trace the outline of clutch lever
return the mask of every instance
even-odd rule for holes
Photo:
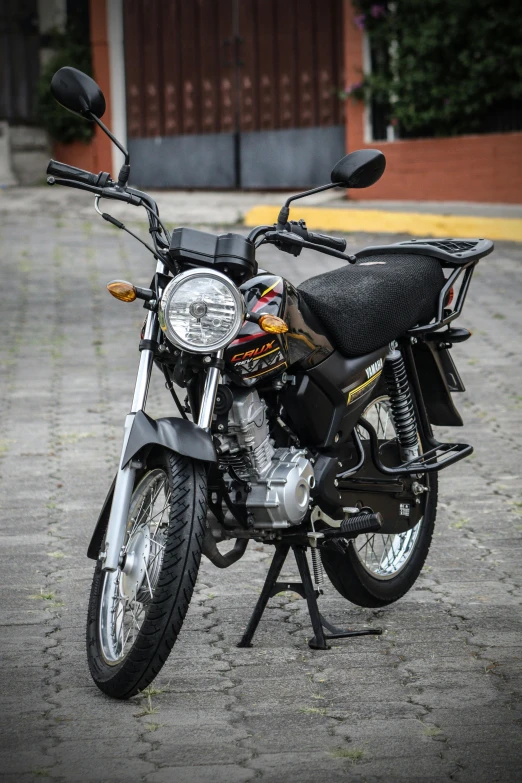
[[[46,183],[51,186],[56,184],[74,188],[92,193],[100,197],[123,201],[135,206],[142,206],[143,199],[126,191],[105,187],[99,187],[80,182],[74,180],[49,176]]]
[[[351,264],[355,264],[357,260],[355,256],[351,255],[347,255],[341,252],[325,246],[307,241],[302,237],[295,233],[290,231],[275,231],[265,233],[265,241],[275,244],[281,250],[296,256],[300,255],[303,248],[311,249],[346,261]]]

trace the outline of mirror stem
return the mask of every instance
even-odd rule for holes
[[[328,184],[291,196],[286,200],[285,204],[281,209],[278,217],[277,226],[277,230],[284,230],[289,217],[290,209],[290,203],[295,200],[300,199],[313,194],[337,187],[343,187],[342,183],[328,183]]]
[[[125,159],[125,162],[119,173],[118,181],[118,185],[120,188],[124,188],[128,182],[130,171],[130,158],[129,153],[125,147],[120,143],[102,121],[91,112],[88,112],[89,118],[95,122],[111,140],[123,154]]]

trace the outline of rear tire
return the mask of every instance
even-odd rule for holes
[[[125,541],[127,553],[123,568],[112,574],[102,571],[100,562],[96,564],[90,596],[87,625],[87,654],[90,672],[98,688],[108,695],[120,699],[128,699],[147,686],[162,668],[178,636],[191,599],[199,567],[206,525],[207,489],[205,464],[165,450],[149,465],[134,489]],[[165,493],[158,504],[164,508],[158,510],[157,500],[161,492]]]
[[[425,503],[423,516],[414,529],[406,533],[385,536],[378,534],[362,535],[350,540],[338,539],[337,548],[321,549],[321,556],[325,570],[333,586],[344,598],[357,605],[370,608],[377,608],[393,603],[405,595],[416,581],[424,565],[429,551],[435,524],[438,488],[437,473],[423,474],[420,480],[428,489],[426,496],[422,496]],[[387,552],[398,552],[396,571],[390,565],[390,557]],[[368,418],[368,412],[372,405],[378,404],[387,398],[380,397],[369,405],[364,415]],[[386,426],[393,423],[389,416],[386,420]],[[405,554],[401,565],[401,553]],[[376,551],[376,555],[371,551],[374,547]],[[377,419],[381,422],[380,412]]]

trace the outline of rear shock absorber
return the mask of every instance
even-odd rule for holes
[[[391,412],[403,458],[410,460],[419,455],[419,446],[415,413],[404,360],[400,351],[395,347],[386,358],[383,371],[390,400]]]

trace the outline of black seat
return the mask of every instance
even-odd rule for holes
[[[445,282],[440,261],[431,257],[406,253],[376,255],[358,262],[311,278],[302,283],[297,289],[311,311],[321,322],[336,348],[349,357],[366,354],[385,345],[419,323],[427,323],[435,316],[439,294]]]

